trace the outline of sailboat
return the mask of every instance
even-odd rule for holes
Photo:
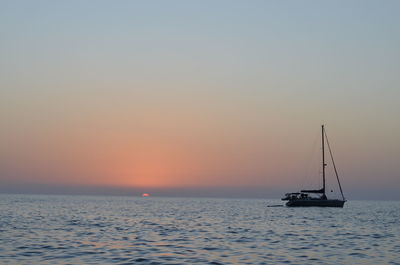
[[[315,190],[302,190],[299,192],[292,193],[288,193],[281,199],[287,201],[286,206],[291,207],[343,207],[346,200],[343,194],[341,185],[332,153],[329,143],[327,135],[325,131],[324,125],[321,126],[322,158],[322,181],[323,185],[321,189]],[[328,199],[326,195],[326,183],[325,168],[327,165],[325,162],[325,139],[328,146],[329,152],[334,170],[339,187],[342,199]]]

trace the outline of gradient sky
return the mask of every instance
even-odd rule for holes
[[[357,1],[0,1],[0,192],[34,191],[35,187],[93,187],[123,188],[146,192],[153,189],[178,192],[213,189],[224,193],[229,187],[239,196],[251,196],[253,191],[265,190],[266,197],[303,188],[304,180],[318,174],[318,164],[310,170],[310,154],[315,146],[318,153],[320,124],[325,122],[345,191],[350,198],[400,198],[398,191],[400,187],[400,1]]]

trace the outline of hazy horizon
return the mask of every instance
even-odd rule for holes
[[[146,192],[171,196],[182,194],[236,197],[279,197],[286,193],[320,186],[320,164],[319,141],[320,125],[325,123],[346,198],[400,199],[397,191],[400,187],[400,125],[399,121],[400,75],[400,30],[400,1],[283,1],[167,1],[163,2],[143,1],[4,1],[0,12],[0,192],[53,193],[109,193]],[[329,179],[334,181],[332,166],[328,160]],[[331,186],[336,194],[338,187]]]
[[[142,188],[114,186],[94,186],[45,184],[35,183],[33,184],[15,185],[15,183],[4,183],[0,188],[0,194],[24,194],[47,195],[60,195],[105,196],[123,196],[142,197],[143,193],[148,193],[152,197],[176,197],[199,198],[254,199],[281,199],[286,192],[298,192],[300,188],[287,189],[287,187],[275,188],[274,189],[262,187],[236,187],[232,186],[220,187],[181,187],[159,188]],[[372,189],[359,188],[359,189],[344,190],[344,195],[347,200],[400,200],[396,187],[389,189],[383,194]]]

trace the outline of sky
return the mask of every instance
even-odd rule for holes
[[[320,183],[320,125],[325,124],[345,193],[349,199],[400,199],[400,121],[400,28],[400,1],[98,1],[18,1],[0,1],[0,192],[51,193],[138,194],[149,192],[157,196],[207,196],[279,198],[282,193],[297,191],[301,188],[316,188]],[[328,163],[328,178],[334,179],[332,165]]]

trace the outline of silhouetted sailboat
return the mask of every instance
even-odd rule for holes
[[[323,124],[321,133],[322,135],[322,172],[323,188],[316,190],[301,190],[300,192],[292,193],[287,193],[282,200],[287,200],[286,206],[293,207],[308,207],[312,206],[325,207],[342,207],[346,201],[344,197],[342,189],[336,168],[332,153],[326,133]],[[325,166],[326,168],[325,157],[325,140],[328,145],[329,153],[331,157],[333,166],[338,183],[342,199],[328,199],[326,195]],[[310,196],[312,194],[318,194],[318,197],[314,197]]]

